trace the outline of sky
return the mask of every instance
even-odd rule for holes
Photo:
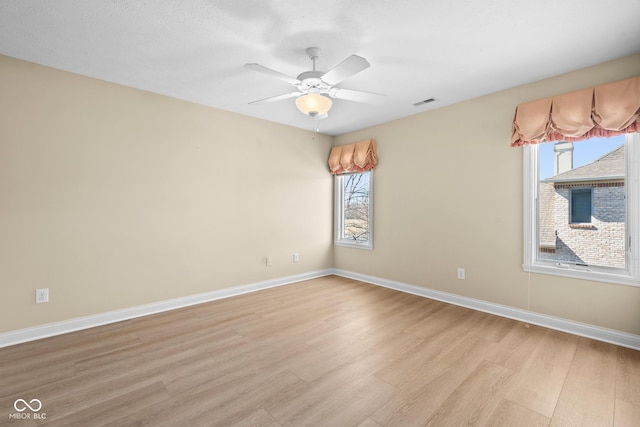
[[[624,144],[624,135],[607,138],[594,138],[574,143],[574,152],[573,167],[575,168],[590,163],[605,154]],[[553,176],[554,163],[553,160],[553,143],[543,143],[539,145],[539,164],[540,170],[539,179],[542,180]]]

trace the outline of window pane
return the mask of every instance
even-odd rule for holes
[[[341,232],[343,239],[347,239],[356,242],[365,242],[369,240],[369,187],[370,173],[357,173],[343,176],[343,228]]]
[[[537,211],[538,248],[537,259],[605,267],[625,268],[626,260],[625,163],[624,136],[610,138],[598,138],[572,143],[565,142],[542,144],[538,147],[539,157]]]
[[[592,192],[591,189],[571,189],[571,223],[591,223]]]

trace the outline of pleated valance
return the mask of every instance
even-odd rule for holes
[[[517,146],[556,141],[578,141],[595,137],[612,136],[640,131],[640,76],[616,82],[526,103],[517,106],[512,127],[511,146]]]
[[[328,162],[331,173],[335,175],[339,174],[355,172],[362,172],[374,169],[377,162],[377,150],[375,140],[371,139],[356,143],[342,146],[333,147],[330,153]]]

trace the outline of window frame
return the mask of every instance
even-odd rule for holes
[[[625,165],[626,169],[625,182],[625,220],[626,230],[625,245],[626,260],[624,269],[611,267],[587,266],[582,264],[539,259],[539,239],[537,227],[538,193],[538,146],[534,144],[523,146],[523,271],[530,272],[640,287],[640,186],[639,182],[640,174],[640,133],[625,134]]]
[[[374,225],[373,208],[373,170],[369,170],[364,172],[359,172],[334,175],[334,245],[339,246],[349,247],[369,250],[373,250]],[[344,180],[346,176],[355,174],[357,173],[368,174],[369,190],[368,196],[369,200],[369,207],[368,211],[369,221],[369,237],[367,241],[359,242],[344,237],[343,233],[344,227]]]

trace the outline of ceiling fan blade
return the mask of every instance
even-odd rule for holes
[[[281,95],[267,98],[250,102],[248,104],[268,103],[282,100],[297,97],[304,94],[301,92],[292,92],[290,93]]]
[[[356,55],[352,55],[321,76],[322,81],[331,86],[335,85],[365,69],[371,66],[366,59]]]
[[[347,89],[333,88],[329,94],[334,98],[347,100],[359,102],[379,105],[383,103],[385,99],[386,95]]]
[[[243,67],[274,77],[291,84],[296,85],[302,83],[298,79],[268,68],[256,63],[246,63]]]

